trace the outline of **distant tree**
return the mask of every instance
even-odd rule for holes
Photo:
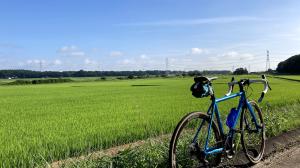
[[[129,75],[128,78],[129,79],[134,79],[134,76],[133,75]]]
[[[223,74],[224,75],[232,73],[231,72],[227,70],[211,70],[207,71],[209,70],[204,70],[203,72],[202,70],[202,75],[206,75],[219,74]]]
[[[291,57],[286,60],[279,63],[277,67],[276,71],[280,73],[287,73],[296,74],[300,74],[300,54],[298,55],[296,55]]]
[[[196,70],[194,71],[189,71],[188,74],[190,76],[201,76],[202,74],[200,71]]]
[[[268,69],[267,72],[268,74],[272,74],[276,73],[276,71],[271,69]]]
[[[85,77],[86,76],[86,72],[84,70],[80,70],[74,73],[75,78],[76,77]]]
[[[248,74],[248,72],[246,68],[238,68],[232,73],[235,75],[239,75]]]
[[[111,76],[127,78],[130,75],[135,77],[144,78],[152,76],[160,77],[161,76],[163,77],[174,76],[177,74],[182,74],[182,76],[197,76],[201,75],[220,74],[230,74],[230,72],[229,71],[221,70],[215,71],[217,70],[203,71],[173,71],[167,70],[169,71],[157,70],[135,71],[87,71],[83,70],[75,71],[45,71],[39,72],[41,71],[21,70],[0,70],[0,78],[55,78],[76,77],[94,77]]]

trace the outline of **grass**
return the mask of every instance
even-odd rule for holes
[[[73,159],[68,162],[62,162],[60,166],[67,168],[76,168],[80,167],[91,168],[95,168],[99,167],[104,168],[109,168],[113,167],[124,168],[129,167],[136,168],[143,167],[154,168],[158,167],[163,168],[168,168],[168,158],[169,138],[165,137],[163,138],[159,138],[147,140],[145,144],[134,148],[124,150],[113,156],[106,156],[94,158],[86,158],[81,160],[77,159]],[[275,106],[271,108],[265,109],[264,113],[264,117],[266,125],[266,132],[268,137],[274,136],[286,131],[300,126],[300,120],[299,122],[300,112],[300,102],[291,105],[281,106]],[[296,122],[290,122],[290,120],[299,118]],[[238,145],[240,150],[242,149],[241,145]]]
[[[171,133],[177,123],[184,114],[191,111],[206,111],[209,102],[208,98],[204,99],[196,99],[192,97],[189,88],[193,82],[193,78],[170,78],[164,79],[122,80],[118,81],[92,82],[81,82],[47,85],[5,86],[0,86],[0,121],[1,125],[0,130],[0,161],[1,167],[31,167],[69,157],[76,156],[122,144],[163,134]],[[300,85],[296,82],[270,78],[272,90],[266,97],[262,107],[281,107],[282,105],[300,103]],[[214,82],[215,93],[220,97],[225,94],[230,77],[224,76]],[[231,107],[235,106],[238,100],[234,100],[220,104],[220,109],[223,119],[227,115]],[[253,85],[253,93],[251,97],[257,99],[263,87],[259,85]],[[286,119],[291,127],[299,126],[299,117]],[[290,127],[273,129],[275,134]]]

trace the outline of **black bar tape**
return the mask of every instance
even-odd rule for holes
[[[263,91],[258,101],[259,103],[262,102],[263,99],[265,94]]]

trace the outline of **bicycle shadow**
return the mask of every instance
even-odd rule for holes
[[[253,166],[254,165],[250,163],[246,157],[243,151],[239,151],[232,159],[229,159],[225,157],[222,158],[222,160],[221,164],[216,167],[219,168],[223,168],[227,167],[226,168],[230,167],[241,168],[245,168]],[[196,168],[207,168],[211,166],[209,166],[199,166]]]

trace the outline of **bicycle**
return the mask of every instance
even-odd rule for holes
[[[239,133],[242,147],[245,154],[250,163],[255,164],[261,160],[263,156],[265,145],[265,124],[264,124],[261,110],[255,101],[248,101],[246,94],[245,87],[253,83],[264,83],[264,88],[258,101],[261,102],[270,87],[265,75],[263,75],[261,80],[242,79],[239,81],[235,81],[234,78],[228,83],[229,89],[228,93],[224,97],[216,99],[211,82],[217,78],[197,77],[194,78],[195,83],[192,85],[191,90],[193,95],[198,98],[206,97],[210,96],[211,104],[206,113],[198,112],[192,112],[183,117],[174,130],[170,143],[169,154],[169,164],[171,168],[186,167],[196,167],[207,166],[211,167],[219,165],[223,156],[225,156],[231,159],[236,152],[235,150],[237,146],[235,134]],[[226,124],[229,128],[228,134],[225,134],[218,107],[218,103],[231,99],[240,96],[237,108],[232,108],[227,118]],[[239,92],[232,94],[233,89],[236,84],[239,86]],[[240,128],[238,129],[235,127],[240,119]],[[214,113],[216,118],[214,121]]]

